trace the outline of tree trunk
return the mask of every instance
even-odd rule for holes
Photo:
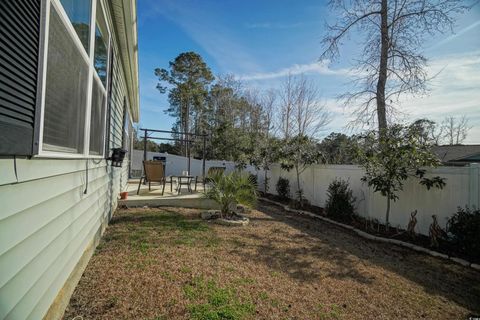
[[[376,91],[377,113],[379,133],[381,134],[387,128],[386,111],[386,100],[385,93],[387,78],[388,56],[389,37],[388,36],[388,17],[387,0],[381,0],[381,41],[380,58],[380,62],[377,86]]]
[[[180,96],[180,128],[178,129],[179,128],[175,129],[178,131],[179,129],[180,133],[178,134],[178,138],[180,139],[179,143],[180,149],[180,155],[182,155],[184,150],[184,130],[185,122],[184,109],[184,105],[183,100],[181,94]]]
[[[387,202],[386,217],[385,222],[386,220],[386,229],[388,232],[389,228],[389,218],[391,202],[390,195],[389,193],[387,196]]]
[[[184,128],[184,135],[183,133],[184,139],[184,156],[187,157],[189,156],[188,152],[189,148],[189,143],[190,137],[188,133],[189,133],[189,115],[190,103],[188,98],[185,104],[185,108],[186,112],[185,111],[185,116],[184,123],[185,121]]]
[[[267,169],[264,168],[264,193],[266,194],[268,190],[267,191],[268,183],[268,173]]]
[[[298,199],[301,203],[302,199],[301,189],[300,182],[300,176],[299,169],[298,165],[295,165],[296,172],[297,184],[297,191],[299,199]]]

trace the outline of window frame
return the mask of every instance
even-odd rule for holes
[[[90,35],[90,39],[89,52],[87,52],[62,5],[60,0],[44,0],[44,7],[42,8],[41,27],[41,38],[39,48],[39,77],[37,93],[37,100],[40,106],[39,111],[36,115],[34,151],[34,157],[41,158],[87,159],[89,158],[98,159],[102,159],[108,156],[108,152],[106,146],[108,137],[107,126],[108,107],[111,76],[111,67],[110,63],[112,47],[112,33],[109,24],[106,7],[104,0],[91,0]],[[88,79],[86,97],[85,124],[84,123],[83,134],[84,141],[83,148],[83,153],[73,153],[44,150],[43,136],[44,130],[46,80],[48,65],[49,34],[50,24],[50,10],[55,10],[60,17],[68,34],[72,39],[83,58],[88,65]],[[94,81],[99,81],[101,86],[105,91],[105,98],[103,127],[104,133],[103,142],[100,154],[90,154],[91,115],[92,107],[92,94]],[[97,10],[101,10],[106,27],[107,37],[107,71],[106,84],[105,87],[95,69],[94,61],[96,17]],[[100,8],[97,8],[97,4],[100,4]]]
[[[89,139],[85,143],[85,151],[88,155],[88,157],[95,158],[104,158],[106,154],[105,147],[108,139],[107,124],[109,89],[111,79],[110,74],[111,71],[110,66],[110,52],[112,49],[112,42],[111,37],[112,37],[106,13],[104,1],[102,0],[92,0],[92,15],[91,36],[92,45],[90,49],[90,65],[89,65],[92,75],[89,86],[89,93],[87,105],[87,110],[88,124],[85,126],[88,131],[85,135],[85,139]],[[97,155],[95,154],[90,154],[91,114],[92,106],[93,81],[98,81],[104,91],[105,97],[103,108],[104,112],[103,117],[103,127],[104,133],[102,146],[100,147],[101,153]],[[96,28],[97,4],[100,3],[102,13],[105,24],[107,35],[107,40],[106,42],[107,50],[106,54],[107,58],[106,63],[106,80],[105,85],[102,81],[95,68],[95,52]],[[93,3],[95,3],[95,9],[94,7]]]

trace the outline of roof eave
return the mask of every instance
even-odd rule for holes
[[[136,0],[112,0],[112,9],[113,21],[116,31],[119,49],[127,85],[129,103],[134,123],[139,121],[139,91],[138,68],[138,46],[137,23],[137,11]]]
[[[455,158],[448,161],[466,161],[464,162],[479,161],[475,159],[472,160],[467,158],[470,158],[474,156],[480,155],[480,153],[479,152],[475,152],[473,153],[467,154],[460,157]]]

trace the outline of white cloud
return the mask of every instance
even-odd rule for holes
[[[474,52],[472,53],[457,55],[452,55],[431,60],[428,72],[432,75],[437,74],[429,84],[431,91],[427,96],[418,98],[405,98],[402,105],[406,109],[410,111],[412,115],[443,115],[448,112],[452,113],[465,112],[476,112],[480,113],[480,52]]]
[[[429,83],[430,90],[429,94],[423,97],[404,97],[397,107],[403,114],[403,121],[408,122],[421,118],[428,118],[440,123],[447,116],[460,117],[464,115],[469,119],[469,125],[472,127],[464,143],[480,143],[480,51],[462,54],[452,55],[431,59],[428,70],[431,75],[438,74]],[[355,106],[346,106],[331,96],[325,100],[326,107],[333,114],[333,120],[329,126],[328,130],[339,132],[348,132],[347,124],[354,119],[351,113],[355,110]]]
[[[456,33],[440,41],[428,48],[427,49],[427,50],[431,50],[436,49],[448,43],[449,43],[459,37],[471,30],[480,26],[480,21],[477,21],[462,29]]]
[[[239,77],[244,81],[260,80],[268,80],[286,76],[290,74],[292,75],[307,74],[331,75],[333,76],[352,75],[353,71],[350,69],[330,69],[330,60],[322,60],[322,61],[305,64],[295,64],[292,66],[275,71],[269,72],[261,72],[244,75]]]
[[[439,74],[428,84],[431,90],[427,96],[415,98],[416,97],[405,97],[399,107],[406,115],[407,120],[412,120],[420,118],[427,118],[440,122],[448,116],[460,117],[464,115],[469,119],[469,124],[473,127],[464,143],[480,143],[480,51],[462,54],[452,55],[432,59],[429,68],[430,74]]]
[[[259,23],[248,23],[244,26],[249,29],[287,29],[296,28],[308,25],[314,24],[314,22],[300,22],[288,23],[268,22],[263,22]]]

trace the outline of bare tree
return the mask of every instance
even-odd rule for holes
[[[238,97],[240,97],[244,88],[243,83],[237,79],[231,73],[226,75],[221,75],[217,76],[217,81],[210,90],[209,99],[209,110],[213,116],[212,122],[209,126],[216,126],[222,123],[228,122],[229,123],[235,123],[239,113],[238,111]]]
[[[434,145],[441,145],[443,142],[444,133],[444,129],[443,126],[441,126],[435,125],[433,129],[430,133],[431,140]]]
[[[271,134],[275,134],[274,117],[277,97],[276,93],[272,88],[263,93],[261,100],[261,105],[263,110],[264,120],[264,131],[268,141]]]
[[[342,97],[346,105],[354,104],[358,106],[354,111],[356,118],[355,125],[361,122],[372,123],[377,122],[379,131],[384,131],[387,127],[389,120],[396,111],[394,104],[403,93],[422,95],[426,93],[428,77],[426,70],[427,58],[420,53],[425,37],[440,32],[452,31],[455,15],[469,9],[465,0],[330,0],[330,6],[339,13],[337,22],[327,27],[329,31],[322,41],[325,48],[319,59],[339,58],[339,47],[351,31],[356,28],[363,38],[364,47],[355,67],[356,73],[352,91],[345,93]]]
[[[248,125],[246,129],[253,137],[261,133],[262,133],[263,121],[263,116],[262,99],[261,95],[259,91],[255,89],[246,89],[243,94],[244,98],[247,103],[245,104],[245,108],[240,116],[241,121]]]
[[[466,139],[468,132],[471,128],[468,124],[468,120],[465,115],[458,119],[450,115],[450,117],[446,117],[441,126],[443,130],[446,141],[449,145],[457,145],[462,143]]]
[[[271,89],[265,92],[261,95],[260,100],[262,119],[262,133],[256,141],[256,145],[251,162],[259,169],[263,170],[264,177],[263,178],[263,189],[265,193],[268,191],[269,183],[269,179],[268,175],[271,163],[273,163],[276,159],[276,149],[277,145],[274,137],[275,133],[275,128],[273,122],[274,119],[277,95],[275,91]]]
[[[279,95],[280,99],[279,118],[278,120],[280,133],[283,137],[283,138],[287,139],[292,135],[294,105],[295,99],[295,91],[294,78],[290,73],[286,78],[282,85],[280,89]]]
[[[312,137],[316,137],[321,130],[330,122],[330,115],[325,106],[321,101],[321,97],[317,89],[312,82],[307,80],[303,75],[297,77],[288,74],[280,90],[280,98],[279,127],[282,138],[288,139],[297,135]]]
[[[294,117],[295,133],[300,136],[317,137],[319,132],[331,121],[330,114],[323,103],[320,101],[321,97],[317,89],[311,81],[309,81],[302,75],[294,80],[294,103],[293,107],[294,113]]]

